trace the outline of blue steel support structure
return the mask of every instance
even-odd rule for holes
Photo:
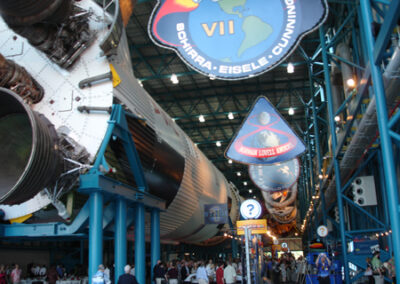
[[[115,230],[114,247],[115,257],[114,255],[115,263],[115,274],[114,272],[115,279],[114,283],[118,283],[118,277],[124,273],[124,268],[127,262],[127,236],[126,238],[127,230],[127,224],[126,220],[127,214],[127,207],[126,200],[122,198],[118,198],[115,202],[116,202],[115,211]]]
[[[110,116],[109,125],[95,161],[92,167],[88,173],[80,176],[80,186],[78,191],[89,195],[89,200],[82,208],[71,224],[57,223],[29,224],[14,224],[8,225],[0,224],[0,237],[8,238],[21,237],[29,238],[76,237],[83,239],[89,238],[89,282],[98,270],[98,265],[102,263],[103,255],[103,229],[107,230],[114,219],[115,229],[114,233],[115,239],[115,281],[123,272],[123,268],[126,263],[127,246],[126,233],[127,224],[131,223],[133,218],[129,208],[136,207],[135,221],[136,233],[135,251],[136,261],[136,275],[139,283],[145,283],[145,232],[144,227],[145,207],[154,209],[156,218],[152,218],[152,224],[154,237],[151,246],[152,251],[159,259],[160,249],[160,230],[159,217],[160,211],[166,210],[166,202],[146,192],[147,187],[140,161],[135,145],[128,128],[125,115],[127,115],[121,105],[114,105]],[[137,189],[104,175],[100,168],[108,170],[108,165],[103,158],[111,138],[120,139],[128,159],[131,171],[135,178]],[[109,201],[114,201],[105,208],[104,204]],[[85,233],[89,222],[89,236]],[[83,252],[81,252],[81,263],[83,260]],[[129,216],[126,215],[129,210]]]
[[[328,106],[329,120],[329,124],[331,136],[332,144],[332,152],[336,153],[337,140],[336,139],[336,127],[333,119],[334,115],[333,104],[332,91],[330,83],[329,66],[325,36],[324,27],[322,26],[319,31],[322,50],[322,57],[324,66],[324,70],[325,86]],[[335,174],[335,178],[337,199],[339,214],[340,224],[340,237],[342,245],[342,254],[344,266],[344,270],[345,278],[346,283],[350,283],[350,278],[348,262],[346,237],[345,224],[343,205],[341,190],[341,184],[339,162],[335,155],[333,158]]]
[[[123,273],[123,268],[126,262],[126,249],[127,201],[130,201],[136,209],[135,220],[135,267],[136,277],[139,283],[145,283],[145,269],[146,265],[145,260],[145,206],[153,208],[165,209],[165,203],[157,198],[152,196],[147,193],[147,186],[138,154],[127,124],[125,116],[126,114],[121,105],[114,105],[112,111],[108,128],[97,158],[93,167],[87,175],[81,176],[81,191],[85,191],[89,190],[91,196],[98,197],[103,195],[97,190],[102,190],[117,197],[115,209],[115,261],[116,267],[115,280]],[[106,167],[103,156],[105,152],[111,137],[122,140],[129,163],[130,169],[135,178],[137,189],[129,188],[121,183],[105,177],[99,170],[101,164]],[[103,203],[101,198],[101,201],[90,203],[91,213],[91,224],[89,229],[92,234],[90,240],[94,244],[90,244],[89,268],[90,278],[98,267],[96,266],[101,262],[102,252],[102,246],[101,242],[102,234],[102,217]],[[92,210],[97,213],[92,215]]]
[[[151,212],[151,279],[153,279],[153,269],[157,262],[157,261],[161,259],[160,254],[160,212],[157,208],[153,208]]]
[[[145,214],[145,208],[143,204],[137,202],[136,206],[135,227],[135,275],[139,283],[145,283],[145,277],[146,273],[145,271],[146,267],[145,254],[145,220],[144,222]]]
[[[392,238],[394,254],[396,266],[396,275],[400,275],[400,231],[399,208],[399,200],[397,186],[396,172],[393,157],[392,143],[390,135],[390,130],[388,126],[388,114],[386,104],[386,100],[382,76],[382,72],[379,66],[381,55],[385,46],[385,42],[391,27],[392,29],[399,16],[400,0],[393,0],[389,8],[389,14],[382,27],[376,45],[371,30],[372,19],[371,2],[368,0],[361,0],[362,30],[363,28],[368,56],[370,61],[371,75],[373,83],[373,89],[376,97],[377,115],[377,119],[379,128],[385,178],[388,201],[391,226],[393,234]],[[400,277],[397,277],[397,283],[400,284]],[[383,34],[386,30],[387,34]]]
[[[121,105],[115,105],[111,115],[112,123],[116,124],[110,128],[113,134],[123,141],[125,151],[129,162],[130,168],[135,178],[135,180],[138,190],[142,194],[137,198],[141,199],[143,193],[147,192],[147,184],[145,180],[144,175],[139,156],[137,152],[128,127],[125,116],[125,112]],[[146,267],[145,256],[145,205],[141,202],[136,202],[135,205],[136,210],[135,219],[135,275],[139,283],[145,283],[145,271]],[[126,262],[126,253],[124,262]],[[126,243],[125,245],[125,251],[126,249]],[[120,275],[114,275],[117,277]]]
[[[103,254],[103,231],[102,226],[103,221],[103,193],[95,191],[90,194],[89,200],[90,204],[89,231],[89,279],[91,280],[94,275],[97,271],[99,265],[102,264]]]

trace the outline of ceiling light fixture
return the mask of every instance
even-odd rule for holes
[[[289,116],[290,115],[294,115],[295,111],[294,112],[294,108],[290,107],[288,111]]]
[[[139,80],[137,80],[139,85],[142,87],[143,87],[143,85],[142,81],[138,79]]]
[[[247,181],[244,181],[243,184],[245,186],[247,186],[248,182],[247,184]]]
[[[356,86],[356,83],[354,79],[352,78],[351,78],[347,80],[346,83],[348,87],[353,88]]]
[[[337,122],[339,122],[341,120],[340,116],[335,116],[334,120]]]
[[[174,84],[178,84],[179,82],[179,80],[176,74],[172,74],[170,78],[171,82]]]
[[[233,162],[230,158],[228,161],[229,164],[232,164]]]
[[[252,189],[249,189],[249,193],[251,194],[253,192]]]
[[[234,116],[232,112],[229,112],[228,115],[228,119],[233,120],[234,118]]]
[[[241,176],[241,172],[237,172],[237,176]]]
[[[287,73],[294,73],[294,66],[290,61],[287,66]]]
[[[202,123],[206,122],[205,121],[205,119],[203,115],[200,115],[199,117],[199,121]]]
[[[216,144],[217,147],[221,147],[221,145],[222,145],[220,141],[217,141]]]

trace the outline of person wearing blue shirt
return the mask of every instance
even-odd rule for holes
[[[325,253],[320,253],[322,254],[319,254],[315,264],[316,264],[318,271],[318,280],[320,284],[330,284],[330,272],[331,262]]]
[[[205,266],[203,261],[202,260],[196,272],[196,278],[199,284],[208,284],[209,282],[209,280]]]
[[[110,284],[111,282],[107,274],[104,273],[105,268],[103,264],[100,264],[98,268],[98,270],[92,279],[92,284]]]

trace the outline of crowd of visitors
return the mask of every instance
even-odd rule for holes
[[[288,253],[286,254],[282,254],[280,258],[267,257],[263,266],[262,275],[264,278],[265,282],[270,283],[276,284],[285,283],[300,283],[305,276],[307,268],[307,263],[305,259],[301,256],[296,260],[292,254]]]
[[[17,264],[6,265],[0,264],[0,284],[14,284],[21,283],[21,280],[28,279],[32,280],[32,284],[35,280],[40,281],[44,281],[49,284],[55,284],[58,280],[73,279],[77,279],[84,278],[87,274],[87,269],[81,266],[75,266],[74,268],[67,272],[64,266],[60,265],[52,265],[48,268],[44,265],[29,263],[26,269],[22,270],[22,268]]]
[[[213,283],[220,284],[229,284],[236,283],[237,276],[242,274],[242,266],[239,261],[233,262],[232,261],[224,262],[220,261],[216,263],[212,260],[208,260],[207,264],[203,261],[173,261],[166,263],[159,260],[153,269],[154,281],[158,284],[162,284],[166,283],[173,284],[180,284],[178,283],[186,284],[191,283],[195,279],[200,284],[209,284]]]
[[[242,279],[243,269],[241,262],[237,260],[224,262],[220,260],[215,261],[211,260],[207,262],[190,260],[162,262],[160,259],[153,268],[147,267],[146,272],[153,272],[153,281],[157,284],[187,284],[195,282],[201,284],[233,284]],[[312,265],[301,256],[297,259],[290,253],[286,253],[278,257],[266,257],[262,263],[261,276],[266,284],[285,284],[304,283],[307,274],[318,275],[318,283],[330,283],[329,277],[332,272],[332,263],[325,253],[320,253]],[[57,280],[64,280],[73,274],[76,280],[88,275],[87,269],[77,266],[69,272],[61,265],[53,265],[48,268],[44,265],[30,263],[24,273],[18,264],[8,265],[0,265],[0,284],[19,284],[23,277],[46,280],[47,284],[56,284]],[[366,258],[366,266],[363,283],[383,283],[385,276],[395,282],[396,278],[394,261],[394,257],[383,263],[380,259],[380,252],[375,251],[372,258]],[[101,264],[93,278],[89,282],[95,284],[109,284],[114,283],[114,269],[113,265],[106,266]],[[119,277],[117,284],[139,284],[135,276],[135,264],[124,266],[124,274]],[[146,282],[151,282],[148,274]]]
[[[22,270],[20,268],[18,264],[5,266],[4,264],[0,265],[0,284],[12,283],[13,284],[20,283]]]

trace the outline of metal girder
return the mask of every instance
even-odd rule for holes
[[[227,87],[232,88],[236,86],[240,87],[242,89],[251,90],[255,87],[257,88],[257,92],[263,93],[263,92],[267,93],[271,92],[275,93],[280,91],[284,92],[285,90],[287,91],[289,90],[284,88],[280,89],[270,89],[269,86],[282,84],[286,86],[289,82],[293,85],[295,83],[304,83],[304,78],[297,78],[299,79],[283,80],[279,80],[260,82],[259,84],[255,84],[251,82],[242,83],[230,82],[229,81],[229,85],[220,85],[207,87],[197,88],[186,88],[183,90],[177,90],[172,93],[176,96],[178,95],[183,97],[182,100],[191,100],[194,98],[185,98],[186,94],[200,93],[203,91],[211,91],[215,93],[219,93],[219,91],[224,91]],[[162,96],[170,96],[171,92],[160,92],[152,93],[152,96],[155,98]],[[305,90],[306,86],[302,85],[291,88],[293,89]],[[220,94],[216,96],[234,95],[231,92],[227,94]],[[240,93],[243,95],[248,94],[247,90],[246,92]],[[213,98],[217,95],[212,95]],[[255,91],[248,91],[251,93]],[[236,95],[240,94],[235,94]]]
[[[384,22],[376,39],[373,54],[374,58],[374,63],[379,65],[382,59],[387,45],[390,39],[390,35],[397,23],[397,21],[400,16],[400,0],[392,0],[388,9],[384,17]]]

